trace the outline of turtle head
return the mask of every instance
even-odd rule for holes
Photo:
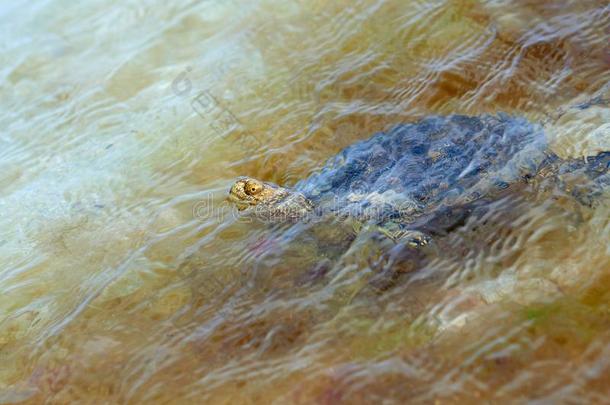
[[[271,183],[265,182],[249,177],[239,177],[232,186],[229,192],[229,200],[235,203],[237,207],[240,211],[250,207],[257,206],[257,211],[266,215],[277,216],[283,216],[287,215],[292,216],[312,210],[313,206],[311,202],[301,193],[287,189]]]
[[[280,187],[270,183],[266,183],[250,177],[241,177],[232,186],[229,193],[229,199],[235,203],[240,210],[246,209],[250,206],[254,206],[260,204],[271,204],[286,196],[288,191]]]

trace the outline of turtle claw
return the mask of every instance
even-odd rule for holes
[[[427,245],[431,242],[431,238],[427,235],[418,231],[399,231],[399,235],[396,235],[396,242],[403,242],[412,247],[422,247]]]
[[[413,230],[406,230],[402,229],[396,230],[391,230],[380,227],[379,231],[390,239],[395,243],[404,243],[412,247],[420,247],[428,245],[431,241],[431,238],[427,235],[421,232]]]

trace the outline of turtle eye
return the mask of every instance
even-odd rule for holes
[[[249,195],[255,195],[259,193],[262,189],[262,184],[256,181],[248,180],[250,181],[247,181],[244,187],[244,191]]]

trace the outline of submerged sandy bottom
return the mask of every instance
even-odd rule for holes
[[[237,217],[224,198],[234,178],[243,174],[289,186],[311,174],[342,148],[396,123],[412,121],[430,114],[507,112],[545,123],[554,152],[565,157],[580,157],[610,149],[610,111],[604,106],[563,114],[569,106],[598,95],[610,98],[610,9],[605,1],[297,1],[112,3],[99,1],[80,5],[57,0],[2,7],[0,131],[0,403],[138,402],[179,403],[356,403],[361,402],[462,403],[544,401],[574,403],[604,403],[610,394],[610,205],[607,191],[590,207],[531,186],[499,202],[487,217],[475,217],[441,241],[444,248],[415,263],[399,263],[376,248],[367,232],[355,235],[351,223],[275,229]],[[315,240],[332,241],[321,248]]]

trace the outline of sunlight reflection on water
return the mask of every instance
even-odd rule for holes
[[[606,1],[350,1],[152,2],[92,2],[80,4],[56,0],[2,6],[2,60],[0,165],[0,403],[94,401],[127,402],[335,403],[342,402],[450,403],[530,400],[603,403],[609,394],[610,211],[607,191],[592,208],[536,188],[497,202],[494,210],[472,218],[442,240],[443,250],[422,255],[372,243],[373,234],[350,222],[269,227],[238,216],[225,197],[236,176],[247,175],[288,186],[308,177],[343,148],[398,123],[410,122],[431,114],[508,112],[544,124],[553,151],[563,157],[582,157],[610,149],[610,111],[603,105],[580,111],[568,108],[598,95],[610,99],[610,8]]]

